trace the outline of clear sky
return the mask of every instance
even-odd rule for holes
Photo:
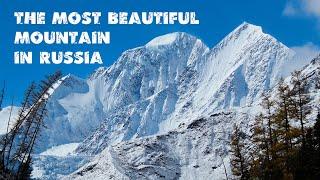
[[[320,28],[320,0],[314,0],[206,0],[151,0],[120,0],[116,1],[104,0],[29,0],[4,0],[0,2],[1,31],[0,32],[0,82],[6,81],[7,87],[7,94],[5,102],[7,105],[13,95],[16,102],[20,101],[25,89],[31,81],[36,81],[40,79],[46,74],[53,73],[56,69],[60,69],[65,74],[71,73],[83,78],[87,77],[95,69],[101,65],[39,65],[36,61],[31,65],[17,65],[13,64],[13,51],[22,50],[26,51],[30,50],[37,54],[40,51],[57,51],[61,50],[82,51],[100,51],[104,62],[103,66],[109,66],[119,57],[122,52],[128,49],[143,45],[156,36],[176,31],[181,31],[189,33],[203,40],[209,47],[213,47],[217,43],[232,30],[244,21],[263,27],[263,31],[270,34],[289,47],[293,47],[306,52],[319,50]],[[110,31],[111,35],[111,43],[107,45],[90,46],[60,45],[13,45],[15,31],[96,31]],[[108,25],[106,22],[106,13],[109,11],[195,11],[200,22],[200,25],[114,25]],[[53,26],[48,23],[45,25],[16,25],[15,17],[13,15],[15,11],[44,11],[49,14],[55,11],[64,11],[68,12],[77,11],[81,12],[86,11],[100,11],[104,14],[100,25],[93,25],[87,26],[83,25],[71,26],[73,25]]]

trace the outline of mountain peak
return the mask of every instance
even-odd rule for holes
[[[259,26],[254,25],[246,22],[244,22],[241,24],[230,33],[227,35],[226,39],[230,40],[233,39],[238,39],[238,37],[242,35],[247,36],[251,34],[254,34],[259,36],[264,35],[264,34],[261,27]]]
[[[285,47],[285,49],[289,49],[284,45],[272,36],[268,34],[264,33],[261,26],[254,25],[247,22],[244,22],[238,26],[223,39],[211,50],[212,54],[215,54],[222,49],[229,45],[234,46],[232,47],[239,50],[239,47],[245,48],[250,46],[254,46],[255,44],[263,42],[263,41],[272,43],[276,46],[280,45],[281,47]]]
[[[235,30],[236,32],[236,30],[240,30],[241,28],[241,30],[248,29],[254,30],[262,32],[262,28],[263,27],[259,26],[246,22],[245,20],[243,23],[238,26]]]
[[[197,38],[191,35],[184,32],[172,32],[174,33],[170,33],[163,35],[159,36],[153,39],[146,44],[146,47],[154,47],[165,46],[173,44],[176,42],[179,42],[186,39],[193,41],[197,40]]]

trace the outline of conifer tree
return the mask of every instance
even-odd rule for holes
[[[244,133],[241,132],[238,126],[237,127],[235,124],[234,129],[231,139],[231,151],[232,155],[231,159],[232,171],[234,175],[240,177],[240,179],[244,180],[249,179],[248,164],[247,160],[245,158],[244,146],[245,146],[243,137]]]
[[[312,128],[308,128],[306,133],[305,140],[305,144],[299,148],[299,153],[297,159],[296,169],[294,175],[295,173],[295,179],[316,179],[315,176],[317,169],[316,171],[315,164],[315,158],[316,158],[313,133],[313,129]]]
[[[254,148],[247,152],[243,150],[244,145],[240,135],[241,131],[236,126],[232,138],[231,145],[233,156],[231,163],[234,174],[240,177],[249,177],[252,179],[320,179],[320,111],[319,109],[316,122],[313,128],[305,126],[312,109],[309,105],[310,101],[307,78],[302,77],[301,72],[296,71],[292,74],[292,78],[290,84],[286,84],[282,78],[279,82],[276,95],[273,102],[267,92],[263,96],[262,104],[263,109],[262,113],[256,117],[252,130],[253,130],[251,141]],[[250,163],[244,158],[244,154],[250,154]],[[243,176],[241,169],[245,169],[250,174]],[[293,123],[298,121],[299,124]]]
[[[320,148],[320,110],[319,108],[317,115],[316,122],[314,126],[314,130],[315,142],[316,146]]]
[[[290,92],[289,88],[287,84],[285,84],[283,79],[281,79],[278,86],[278,93],[277,110],[275,116],[275,122],[277,125],[277,136],[280,143],[282,139],[283,141],[283,147],[288,155],[290,149],[292,146],[292,142],[290,134],[289,114],[290,100]]]
[[[274,137],[273,118],[273,114],[270,113],[269,115],[260,114],[256,117],[255,122],[253,128],[252,141],[255,147],[254,151],[252,153],[252,162],[250,166],[250,177],[269,180],[274,179],[278,179],[282,176],[281,171],[277,163],[279,162],[276,155],[277,151],[276,147],[277,143],[276,139]],[[271,131],[268,130],[269,126]],[[265,112],[268,114],[268,110]],[[271,137],[268,136],[271,135]]]
[[[275,103],[275,102],[271,100],[270,95],[267,91],[266,93],[264,93],[262,97],[263,97],[262,102],[261,104],[265,111],[265,113],[264,117],[267,121],[267,127],[268,135],[270,146],[271,147],[273,146],[274,142],[273,130],[274,118],[273,110]]]
[[[292,122],[292,115],[296,107],[293,100],[293,94],[290,89],[288,85],[281,79],[278,85],[276,101],[276,108],[274,116],[274,122],[275,126],[274,135],[277,139],[272,149],[272,151],[276,157],[274,157],[274,162],[278,167],[281,171],[283,175],[283,178],[289,178],[293,178],[292,169],[295,168],[293,164],[295,155],[296,155],[297,151],[295,146],[296,140],[300,135],[300,131],[295,127],[291,126]]]
[[[263,177],[266,173],[267,170],[268,172],[268,165],[270,160],[269,151],[269,147],[266,134],[266,129],[264,125],[264,119],[263,114],[259,114],[255,119],[254,125],[252,129],[252,137],[251,139],[254,145],[254,149],[253,150],[251,166],[250,171],[251,176],[258,177]]]
[[[315,164],[315,176],[319,178],[320,180],[320,108],[318,111],[316,122],[313,129],[314,129],[314,133],[313,131],[314,137],[315,154],[314,158]]]
[[[46,107],[47,101],[51,94],[56,82],[61,78],[61,72],[57,72],[54,74],[45,78],[47,79],[42,81],[37,87],[35,83],[32,83],[25,93],[25,97],[21,105],[16,122],[14,124],[12,129],[2,138],[0,142],[0,147],[1,159],[0,171],[5,171],[13,175],[17,179],[23,179],[29,177],[31,170],[31,155],[39,133],[43,126],[43,120],[47,113]]]
[[[25,115],[30,113],[27,112],[30,108],[32,104],[31,97],[36,88],[36,86],[34,82],[33,81],[27,90],[26,90],[24,99],[21,104],[21,108],[19,109],[18,116],[14,124],[12,129],[6,134],[6,138],[1,140],[2,147],[4,159],[4,166],[8,168],[9,168],[9,164],[11,160],[10,160],[12,156],[12,151],[11,153],[12,148],[16,148],[17,145],[15,141],[17,136],[21,134],[21,132],[22,126],[25,120]],[[19,145],[24,147],[24,144]]]
[[[311,100],[309,96],[307,78],[303,77],[301,73],[301,71],[294,71],[292,74],[291,85],[292,83],[293,87],[291,91],[292,93],[292,97],[291,99],[293,102],[294,107],[292,112],[291,113],[292,118],[297,119],[300,123],[300,131],[302,143],[302,147],[304,147],[305,143],[305,129],[306,117],[311,113],[311,109],[309,105],[309,104]]]

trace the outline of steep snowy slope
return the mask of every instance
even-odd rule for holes
[[[179,84],[179,80],[183,73],[185,73],[188,65],[196,60],[200,60],[204,54],[208,52],[208,48],[199,40],[185,33],[175,33],[156,38],[145,46],[130,50],[123,53],[116,63],[107,69],[100,69],[91,76],[90,80],[96,84],[96,90],[101,93],[99,95],[107,116],[104,122],[95,133],[79,146],[79,152],[96,153],[104,149],[110,142],[119,142],[123,140],[128,140],[132,138],[156,134],[159,130],[159,124],[169,116],[175,109],[175,104],[179,97],[177,91]],[[170,37],[172,41],[166,40],[166,43],[160,41]]]
[[[202,179],[206,180],[217,179],[225,179],[225,169],[229,179],[233,178],[231,173],[229,160],[230,142],[231,133],[234,125],[239,125],[244,133],[249,137],[251,133],[250,129],[252,128],[254,116],[260,111],[258,106],[235,108],[231,110],[222,110],[209,116],[194,120],[189,124],[183,123],[176,129],[164,134],[130,140],[111,145],[94,158],[91,162],[70,175],[62,179],[157,179]],[[316,109],[320,107],[320,94],[319,89],[313,86],[319,85],[320,71],[320,56],[313,60],[309,65],[303,68],[302,75],[309,78],[309,83],[311,87],[312,107]],[[310,119],[315,119],[316,114],[312,114]],[[290,80],[290,75],[286,80]],[[273,93],[277,93],[274,89]],[[315,121],[310,121],[311,124]]]
[[[251,117],[246,113],[232,111],[214,114],[209,117],[198,119],[194,121],[189,125],[181,124],[178,130],[169,132],[167,134],[137,139],[123,142],[110,146],[97,156],[94,160],[78,170],[70,176],[65,177],[65,179],[159,179],[194,179],[194,178],[206,180],[217,179],[221,179],[225,178],[223,162],[230,176],[230,171],[228,153],[230,149],[228,144],[234,123],[242,124],[242,127],[249,127],[247,119]]]
[[[154,134],[167,132],[177,127],[180,123],[190,120],[199,118],[200,116],[212,114],[215,110],[237,107],[250,106],[261,94],[264,90],[270,88],[281,77],[282,65],[294,56],[294,52],[268,34],[263,33],[261,28],[244,22],[232,32],[210,51],[200,40],[184,33],[175,33],[162,36],[150,41],[146,46],[126,51],[113,66],[107,69],[99,69],[91,78],[91,82],[101,82],[96,89],[103,89],[104,94],[99,96],[103,104],[104,110],[108,114],[101,127],[80,145],[78,152],[93,154],[100,152],[111,143]]]
[[[217,109],[229,109],[235,107],[249,106],[260,97],[263,91],[273,86],[278,79],[282,76],[283,64],[294,56],[294,52],[271,36],[263,33],[261,27],[253,25],[247,23],[243,23],[226,37],[207,54],[204,61],[196,62],[194,71],[197,72],[195,77],[197,84],[191,88],[187,86],[186,90],[181,88],[182,92],[175,111],[169,120],[165,122],[163,129],[167,129],[180,123],[177,119],[194,119],[198,116],[207,115],[213,112]]]

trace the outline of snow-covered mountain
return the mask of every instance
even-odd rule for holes
[[[263,32],[261,27],[247,23],[243,23],[228,35],[213,48],[209,48],[200,40],[188,34],[179,32],[163,35],[152,40],[144,46],[125,51],[113,65],[107,68],[102,67],[98,69],[87,79],[83,79],[70,75],[66,76],[63,82],[54,91],[48,103],[49,115],[45,121],[48,128],[43,131],[37,151],[39,153],[55,146],[72,143],[80,143],[74,152],[82,156],[97,155],[92,161],[67,178],[78,178],[89,179],[95,176],[102,178],[106,176],[116,179],[120,177],[124,179],[143,179],[147,177],[154,179],[191,179],[196,176],[206,180],[214,177],[222,177],[225,173],[221,162],[225,162],[226,169],[229,170],[228,157],[228,145],[233,123],[249,126],[252,118],[258,111],[256,107],[263,91],[272,88],[281,77],[285,77],[290,74],[284,74],[286,66],[295,57],[296,53],[271,36]],[[318,68],[318,63],[311,64],[305,69]],[[46,158],[40,158],[38,164],[45,164]]]
[[[164,134],[129,140],[114,144],[109,146],[98,155],[90,162],[75,172],[71,175],[64,177],[64,179],[156,179],[226,179],[225,169],[229,179],[232,178],[229,161],[230,157],[229,153],[230,149],[230,138],[234,124],[239,125],[244,132],[249,135],[255,117],[260,109],[256,107],[247,107],[235,108],[227,110],[221,110],[208,116],[192,120],[190,124],[181,123],[178,128]],[[320,91],[313,86],[319,82],[320,74],[320,56],[312,61],[310,64],[302,69],[302,76],[309,77],[311,89],[311,96],[313,100],[311,104],[314,109],[320,108]],[[311,114],[310,119],[315,119],[316,114]],[[290,76],[285,80],[290,80]],[[310,125],[314,123],[310,121]]]
[[[99,129],[84,141],[77,151],[92,154],[98,153],[112,143],[155,134],[167,132],[178,127],[180,123],[210,114],[217,110],[251,105],[261,94],[264,90],[269,88],[281,77],[282,65],[293,56],[294,52],[269,35],[263,33],[260,27],[245,23],[237,28],[212,49],[208,49],[201,41],[185,33],[174,33],[155,38],[145,46],[124,52],[115,64],[106,70],[101,69],[89,79],[103,87],[103,93],[101,101],[108,115]]]

